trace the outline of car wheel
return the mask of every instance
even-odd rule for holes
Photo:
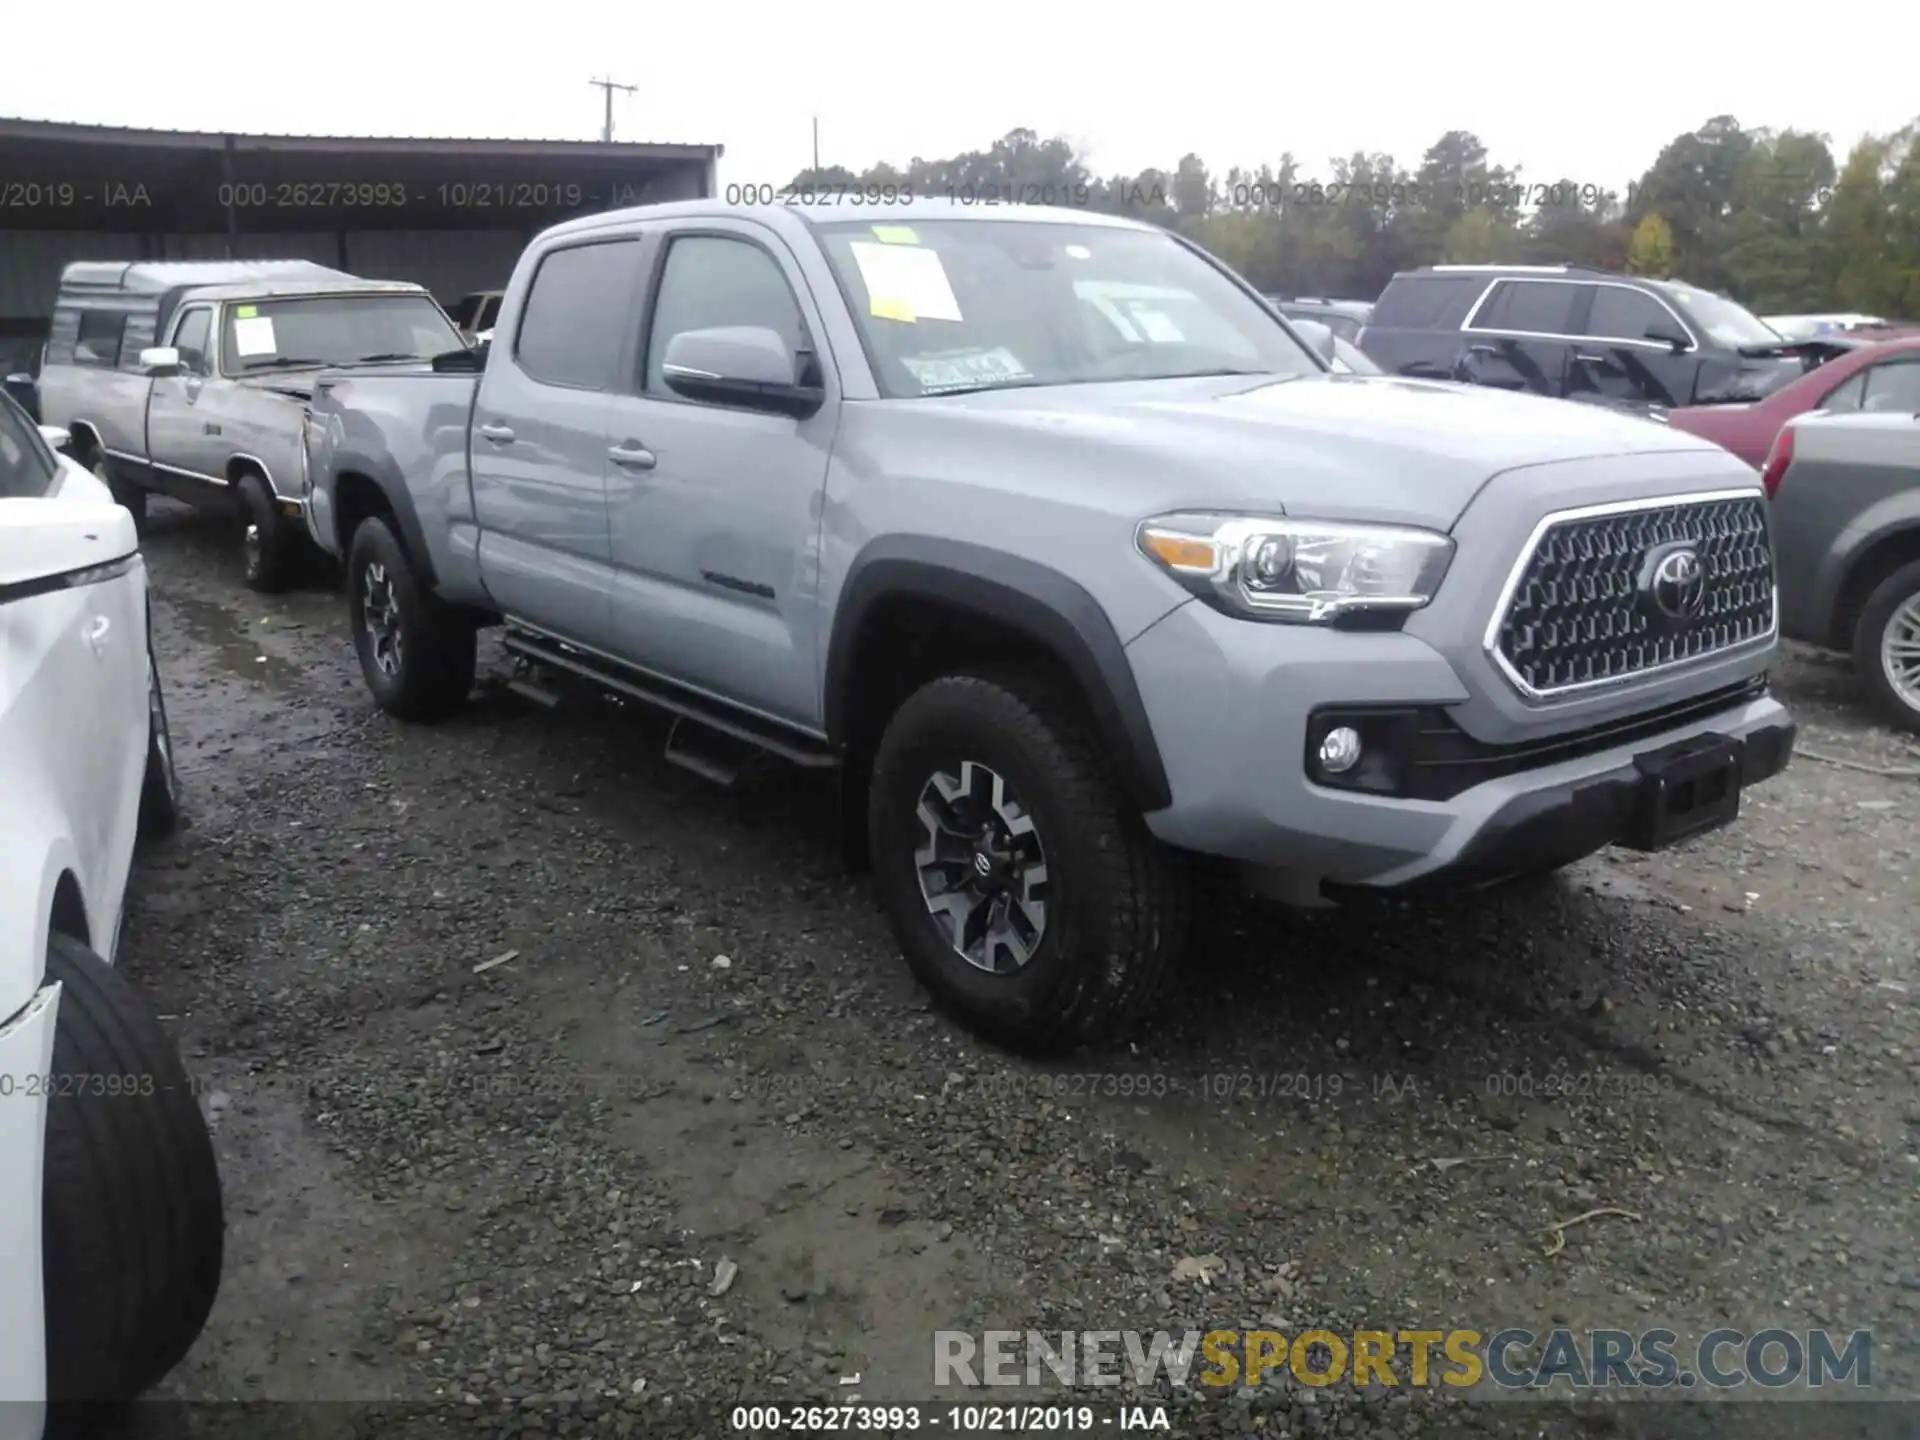
[[[1868,597],[1857,624],[1854,649],[1856,665],[1883,716],[1893,725],[1911,731],[1920,731],[1920,561],[1914,561],[1885,579]]]
[[[138,811],[138,835],[143,840],[157,839],[173,832],[179,821],[177,776],[158,664],[149,642],[148,651],[148,716],[149,720],[147,757]]]
[[[473,622],[451,610],[419,585],[405,551],[384,519],[375,516],[362,522],[353,533],[346,569],[351,631],[367,685],[382,709],[402,720],[429,721],[444,717],[465,703],[474,682],[477,641]]]
[[[55,1078],[47,1103],[42,1231],[46,1315],[48,1399],[54,1406],[128,1400],[156,1383],[182,1359],[201,1333],[219,1287],[223,1262],[224,1223],[218,1166],[205,1120],[177,1050],[157,1017],[124,977],[80,942],[56,932],[48,942],[47,981],[61,984],[51,1068]]]
[[[1156,842],[1128,801],[1071,693],[1042,672],[1014,670],[939,678],[912,695],[890,721],[875,757],[869,796],[869,841],[878,894],[909,967],[942,1008],[985,1037],[1022,1053],[1047,1054],[1114,1041],[1152,1007],[1189,935],[1193,878],[1185,859]]]
[[[128,510],[134,519],[137,534],[144,536],[147,528],[148,492],[119,478],[109,460],[96,454],[90,464],[91,473],[109,488],[114,500]]]
[[[249,588],[260,593],[275,593],[287,588],[291,571],[289,527],[279,512],[270,488],[264,478],[249,474],[240,479],[238,490],[240,511],[244,581]]]

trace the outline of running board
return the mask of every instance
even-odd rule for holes
[[[731,784],[742,766],[726,755],[725,739],[762,751],[804,768],[827,769],[838,767],[841,757],[825,743],[747,713],[727,709],[644,674],[529,631],[509,628],[502,642],[509,653],[532,664],[579,676],[624,696],[644,702],[677,717],[667,742],[666,759],[722,784]],[[528,680],[529,694],[511,681],[509,687],[544,705],[559,698],[551,689]],[[700,730],[715,732],[711,737],[699,737]]]

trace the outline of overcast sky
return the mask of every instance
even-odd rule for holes
[[[186,6],[95,0],[86,5],[20,2],[9,6],[0,61],[0,115],[133,126],[319,134],[597,138],[603,98],[587,81],[604,75],[640,88],[615,98],[616,139],[724,143],[721,182],[783,183],[811,159],[811,117],[819,116],[822,160],[854,167],[978,148],[1017,125],[1074,139],[1100,175],[1172,165],[1194,150],[1219,174],[1295,152],[1310,179],[1337,153],[1383,149],[1409,165],[1445,128],[1467,128],[1533,181],[1561,177],[1622,188],[1673,135],[1724,112],[1746,124],[1824,131],[1841,154],[1865,133],[1888,133],[1915,120],[1920,91],[1886,79],[1887,56],[1920,53],[1920,4],[1874,0],[1843,8],[1844,24],[1718,5],[1622,10],[1619,24],[1581,6],[1529,10],[1526,21],[1466,20],[1431,3],[1176,5],[1149,2],[1131,11],[1051,0],[1014,4],[742,3],[707,0],[626,5],[568,0],[489,6],[338,0],[275,6],[196,0]]]

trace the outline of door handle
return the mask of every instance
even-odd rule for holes
[[[103,653],[111,626],[111,619],[106,616],[96,616],[84,632],[84,638],[91,649],[97,654]]]
[[[1611,357],[1584,353],[1575,353],[1574,358],[1577,362],[1603,368],[1612,368],[1615,363]]]
[[[607,457],[616,464],[627,468],[641,470],[652,470],[657,462],[654,453],[633,443],[610,448]]]
[[[189,377],[184,384],[184,391],[189,402],[196,401],[204,383],[198,377]]]
[[[497,424],[484,424],[479,427],[479,432],[482,437],[494,443],[503,444],[512,442],[515,437],[514,431],[508,426]]]
[[[1468,346],[1468,354],[1474,356],[1492,357],[1497,356],[1499,352],[1497,348],[1491,344],[1478,343]]]

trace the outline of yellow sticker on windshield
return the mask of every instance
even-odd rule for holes
[[[916,234],[910,227],[899,225],[873,225],[872,230],[875,237],[883,243],[913,245],[918,243]]]
[[[910,304],[903,300],[877,295],[870,298],[870,313],[875,317],[893,320],[905,323],[917,323],[917,316]]]
[[[258,313],[257,307],[253,305],[242,305],[237,307],[235,312],[236,318],[243,319],[255,318]]]

